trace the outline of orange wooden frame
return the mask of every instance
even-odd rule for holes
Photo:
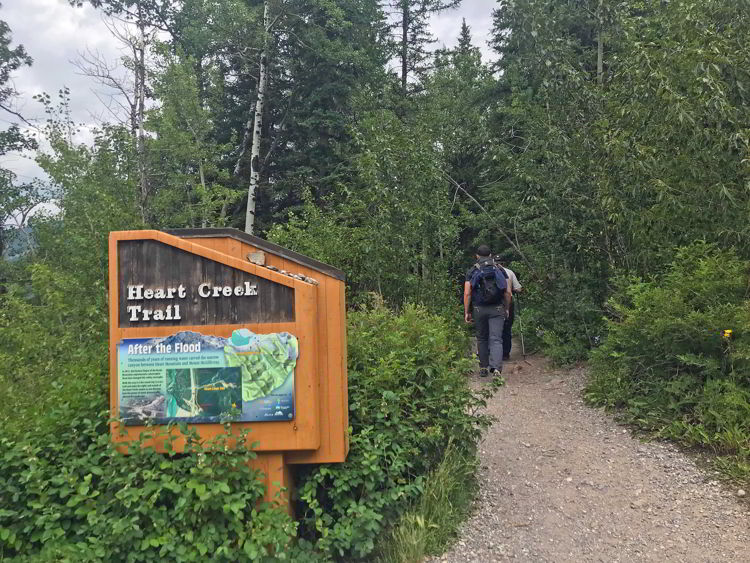
[[[202,234],[179,235],[193,243],[243,260],[251,253],[264,250],[266,263],[279,269],[301,274],[315,279],[320,283],[316,286],[318,314],[316,322],[318,342],[318,384],[320,388],[320,407],[319,416],[321,432],[321,440],[319,449],[287,452],[284,457],[287,463],[298,464],[344,462],[349,450],[349,438],[347,356],[347,340],[345,286],[343,279],[335,278],[312,266],[274,253],[253,242],[254,237],[247,237],[244,233],[231,229],[215,230],[225,232],[212,234],[211,229]]]
[[[257,333],[287,331],[298,337],[300,354],[295,371],[295,419],[290,421],[231,422],[232,433],[236,435],[246,429],[250,429],[250,442],[257,442],[256,451],[283,451],[318,450],[321,445],[320,386],[318,328],[318,291],[314,285],[270,270],[207,247],[156,230],[111,232],[109,237],[110,357],[110,407],[113,418],[118,414],[117,343],[124,338],[143,338],[165,336],[178,331],[188,330],[228,338],[234,330],[243,326]],[[296,314],[294,322],[226,325],[143,327],[119,327],[119,295],[118,242],[128,240],[154,240],[165,244],[294,289]],[[111,424],[112,440],[126,448],[126,444],[139,438],[146,426],[122,426],[114,420]],[[222,424],[191,424],[202,439],[207,440],[225,432]],[[173,448],[181,452],[186,442],[175,428]],[[164,451],[164,440],[150,443],[159,451]]]

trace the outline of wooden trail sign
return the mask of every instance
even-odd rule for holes
[[[112,439],[126,450],[129,442],[138,439],[148,424],[187,423],[205,440],[224,433],[223,423],[229,421],[234,435],[248,428],[259,456],[254,464],[266,474],[267,500],[271,500],[277,490],[274,481],[291,491],[288,463],[344,462],[348,451],[348,399],[346,361],[345,282],[341,271],[235,229],[203,229],[199,230],[112,232],[109,240],[110,334],[110,404],[113,417],[119,420],[111,424]],[[174,450],[182,451],[186,443],[175,429]],[[163,452],[163,439],[150,444]]]

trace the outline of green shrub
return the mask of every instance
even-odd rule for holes
[[[298,214],[292,214],[286,222],[276,224],[268,233],[269,240],[288,248],[330,264],[335,264],[347,273],[347,291],[349,305],[367,304],[373,291],[383,298],[388,305],[398,308],[407,302],[419,303],[438,313],[455,308],[455,282],[448,273],[454,265],[454,256],[437,248],[429,249],[430,240],[437,236],[442,240],[437,244],[446,245],[455,234],[455,226],[444,220],[430,229],[421,218],[409,229],[408,224],[417,218],[400,217],[399,210],[406,210],[400,205],[384,205],[383,201],[373,204],[386,215],[373,214],[372,206],[350,200],[344,205],[327,201],[325,213],[313,204],[307,191],[305,204]],[[401,190],[389,191],[392,195]],[[436,200],[431,205],[441,205]],[[393,212],[399,217],[389,217]]]
[[[398,521],[399,516],[423,494],[426,476],[444,459],[447,446],[452,443],[458,454],[473,456],[482,430],[490,421],[476,410],[486,403],[483,397],[475,395],[468,389],[465,374],[471,364],[465,354],[468,346],[465,334],[455,326],[419,307],[407,306],[399,316],[382,307],[349,314],[349,384],[351,437],[350,452],[346,463],[307,467],[298,482],[301,524],[304,537],[315,543],[319,551],[342,558],[363,557],[371,553],[388,524]]]
[[[533,280],[532,274],[523,263],[517,263],[516,267],[524,278],[529,280],[526,284],[524,293],[517,297],[516,318],[513,333],[518,337],[520,333],[520,323],[523,323],[526,350],[540,350],[557,365],[567,365],[586,359],[592,347],[604,332],[601,304],[604,299],[600,282],[590,273],[572,273],[561,270],[539,282]]]
[[[377,560],[383,563],[401,563],[422,562],[427,554],[438,555],[458,534],[459,527],[469,513],[478,487],[476,480],[478,460],[475,456],[460,452],[450,444],[444,458],[437,467],[426,479],[424,492],[419,500],[410,508],[390,530],[388,535],[380,542]]]
[[[66,406],[56,410],[56,415],[67,422],[64,433],[41,435],[22,441],[2,439],[0,445],[0,557],[32,557],[36,560],[67,561],[154,561],[165,560],[198,561],[279,560],[289,556],[290,543],[297,526],[285,513],[260,502],[265,491],[256,471],[246,464],[254,455],[243,437],[236,449],[228,451],[225,435],[210,444],[199,445],[196,434],[180,428],[188,440],[187,453],[163,455],[137,445],[130,456],[121,455],[111,445],[105,412],[90,420]],[[152,433],[143,433],[142,438],[147,439]]]
[[[189,453],[164,455],[136,447],[132,456],[121,455],[111,446],[106,412],[105,351],[96,349],[104,338],[94,339],[89,348],[75,346],[85,337],[64,330],[27,343],[22,328],[6,317],[2,330],[15,338],[19,353],[33,353],[41,361],[26,363],[11,355],[12,348],[2,348],[24,384],[47,377],[37,401],[43,412],[34,408],[33,401],[15,401],[19,423],[0,441],[0,557],[56,561],[108,561],[205,560],[230,561],[290,558],[298,560],[363,557],[371,553],[389,525],[421,498],[427,476],[443,462],[448,443],[457,454],[472,458],[481,430],[489,421],[477,412],[486,397],[470,393],[464,376],[469,367],[466,335],[457,327],[419,307],[407,306],[400,315],[379,307],[349,314],[349,370],[351,449],[346,463],[302,467],[297,476],[299,522],[261,502],[264,488],[246,462],[254,456],[247,443],[229,455],[222,440],[201,447],[191,434]],[[50,301],[43,295],[35,305],[16,295],[14,305],[34,327],[33,313]],[[82,362],[84,350],[103,356]],[[70,345],[56,345],[55,337]],[[10,409],[5,420],[14,420]]]
[[[80,286],[76,278],[37,262],[28,267],[28,282],[9,285],[7,294],[0,294],[0,385],[3,390],[3,399],[0,403],[0,425],[3,435],[9,437],[47,424],[52,432],[57,421],[54,416],[47,416],[54,406],[67,402],[75,403],[92,417],[104,407],[107,394],[107,315],[107,295],[103,282],[94,283],[86,289],[86,298],[75,297]]]
[[[619,293],[609,302],[617,318],[609,322],[609,334],[603,345],[592,354],[592,377],[587,390],[587,399],[594,404],[620,408],[628,421],[686,444],[708,447],[718,453],[736,455],[745,460],[750,454],[750,305],[747,282],[750,265],[730,250],[719,250],[708,244],[696,244],[680,250],[670,269],[662,278],[649,282],[621,280]],[[723,338],[722,330],[733,330],[731,339]]]

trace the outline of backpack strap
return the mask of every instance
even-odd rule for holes
[[[503,288],[503,285],[507,290],[509,280],[504,273],[500,267],[496,267],[495,272],[495,277],[498,288]]]
[[[502,275],[499,268],[492,257],[487,257],[489,258],[480,260],[474,264],[470,282],[472,289],[476,289],[478,287],[481,277],[483,267],[492,266],[495,272],[496,282],[499,282],[498,274]]]
[[[481,268],[478,267],[478,264],[475,265],[470,278],[470,284],[472,289],[476,289],[478,286],[481,274]]]

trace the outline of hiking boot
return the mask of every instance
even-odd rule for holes
[[[494,368],[489,369],[489,373],[493,378],[496,377],[500,377],[502,373],[502,370]]]
[[[479,376],[482,377],[486,377],[489,375],[489,371],[488,368],[484,367],[480,367],[479,372]]]

